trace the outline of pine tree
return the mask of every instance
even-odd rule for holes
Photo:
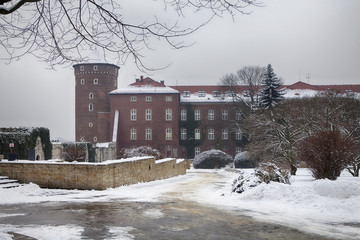
[[[261,105],[266,109],[270,109],[274,107],[276,103],[283,99],[284,92],[283,91],[279,89],[281,85],[281,82],[274,72],[271,64],[268,64],[267,69],[264,76],[263,82],[264,88],[262,89],[260,99],[261,97]]]

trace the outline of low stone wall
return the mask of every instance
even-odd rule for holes
[[[21,183],[28,183],[32,182],[44,188],[79,189],[86,190],[94,189],[97,190],[104,190],[108,188],[114,188],[119,186],[151,181],[186,174],[186,162],[173,159],[156,160],[152,158],[138,158],[136,159],[131,159],[108,161],[101,163],[65,163],[21,161],[12,161],[14,162],[4,161],[0,162],[0,174],[17,180]]]

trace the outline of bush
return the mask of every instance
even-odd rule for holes
[[[124,148],[120,150],[119,158],[128,158],[137,157],[148,156],[152,156],[157,160],[162,158],[161,154],[160,154],[159,150],[155,149],[150,148],[152,147],[144,146],[139,146],[141,147],[126,149]]]
[[[263,182],[267,184],[272,181],[286,184],[290,184],[290,172],[287,170],[281,170],[279,167],[272,163],[262,163],[260,167],[255,169],[254,172],[246,176],[242,172],[239,178],[234,181],[233,186],[232,192],[241,193],[247,190],[247,189],[255,187],[259,185]]]
[[[256,164],[255,165],[255,161],[252,160],[250,155],[249,152],[246,151],[238,153],[236,156],[235,155],[234,162],[235,168],[254,168]]]
[[[206,151],[199,154],[194,158],[193,164],[194,168],[210,169],[221,168],[233,162],[233,158],[229,155],[219,150],[209,150],[211,151]]]
[[[80,145],[73,144],[69,145],[65,145],[62,153],[62,157],[63,157],[65,161],[71,162],[76,161],[81,162],[85,161],[86,157],[86,148],[84,145]]]
[[[317,179],[322,179],[327,178],[331,180],[336,180],[338,176],[340,176],[342,170],[346,168],[351,162],[354,159],[356,150],[356,144],[349,138],[347,138],[336,131],[324,131],[313,135],[303,140],[300,145],[299,150],[299,157],[301,161],[305,162],[310,169],[314,178]]]

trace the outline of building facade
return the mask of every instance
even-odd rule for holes
[[[242,133],[239,123],[241,116],[234,106],[232,94],[227,94],[218,86],[166,86],[163,81],[158,82],[150,78],[141,77],[125,88],[117,88],[118,65],[96,63],[92,64],[74,64],[76,87],[76,141],[86,141],[94,144],[102,142],[115,142],[118,154],[123,148],[146,146],[159,150],[164,157],[173,157],[192,158],[201,152],[212,149],[221,150],[233,156],[241,151],[247,140]],[[287,97],[297,97],[312,96],[330,88],[344,94],[360,93],[360,85],[348,85],[316,86],[300,82],[283,87],[287,89]],[[246,86],[241,86],[236,89],[236,94],[246,95]]]

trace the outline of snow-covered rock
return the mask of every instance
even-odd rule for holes
[[[260,168],[256,168],[253,173],[245,176],[242,171],[238,179],[234,180],[232,192],[241,193],[249,189],[257,186],[263,183],[277,182],[286,184],[290,184],[290,173],[286,170],[282,170],[273,163],[262,163]]]

